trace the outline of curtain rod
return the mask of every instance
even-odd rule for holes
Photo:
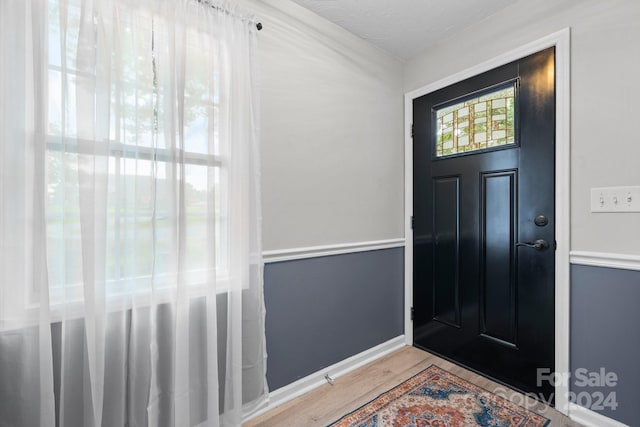
[[[211,1],[207,0],[197,0],[199,3],[207,5],[216,10],[238,18],[245,19],[247,19],[234,13],[227,9],[217,5],[213,4]],[[262,30],[263,26],[261,22],[256,22],[255,25],[258,31]],[[252,24],[255,21],[251,20]]]

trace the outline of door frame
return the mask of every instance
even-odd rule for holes
[[[406,345],[413,345],[413,323],[411,319],[411,308],[413,304],[413,234],[411,226],[411,216],[413,212],[413,141],[412,137],[413,103],[414,99],[527,56],[550,47],[555,47],[556,97],[555,193],[555,231],[557,246],[555,254],[555,372],[562,373],[569,373],[570,271],[569,255],[570,249],[570,28],[566,28],[521,46],[496,57],[404,94],[405,129],[404,133],[405,145],[405,258],[404,265],[405,287],[405,317],[404,324]],[[556,409],[569,416],[568,382],[559,381],[555,387],[555,401]]]

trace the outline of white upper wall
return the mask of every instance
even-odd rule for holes
[[[245,6],[255,12],[265,27],[258,37],[261,74],[263,218],[264,250],[272,250],[403,237],[403,123],[402,94],[450,75],[566,27],[571,27],[572,91],[571,95],[572,169],[572,250],[640,254],[640,214],[589,213],[590,187],[640,184],[640,137],[635,131],[638,123],[636,100],[640,99],[640,0],[521,0],[403,64],[337,26],[287,0],[244,0]]]
[[[404,88],[406,92],[424,86],[566,27],[571,27],[571,238],[572,250],[640,254],[640,213],[605,213],[591,214],[590,209],[590,187],[640,185],[640,136],[638,132],[640,120],[640,44],[640,0],[521,0],[516,3],[430,49],[407,63],[404,72]]]
[[[403,106],[402,63],[339,27],[289,1],[249,1],[243,5],[253,11],[265,27],[258,35],[262,117],[261,141],[262,150],[263,249],[272,250],[399,238],[403,237]]]

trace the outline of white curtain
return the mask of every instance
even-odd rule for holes
[[[261,246],[257,99],[255,89],[255,27],[249,17],[229,3],[188,0],[0,0],[0,426],[147,426],[240,425],[242,416],[262,404],[267,393]]]

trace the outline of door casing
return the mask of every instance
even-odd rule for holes
[[[555,197],[556,235],[557,249],[555,253],[555,362],[556,372],[569,373],[569,336],[570,284],[569,280],[570,222],[570,28],[566,28],[505,53],[499,56],[430,84],[406,93],[405,100],[405,264],[405,344],[413,345],[413,327],[411,319],[411,308],[413,304],[413,236],[411,225],[411,218],[413,211],[413,143],[412,134],[413,100],[429,93],[550,47],[555,47],[556,93],[556,167]],[[555,408],[569,416],[568,383],[559,382],[555,387]]]

